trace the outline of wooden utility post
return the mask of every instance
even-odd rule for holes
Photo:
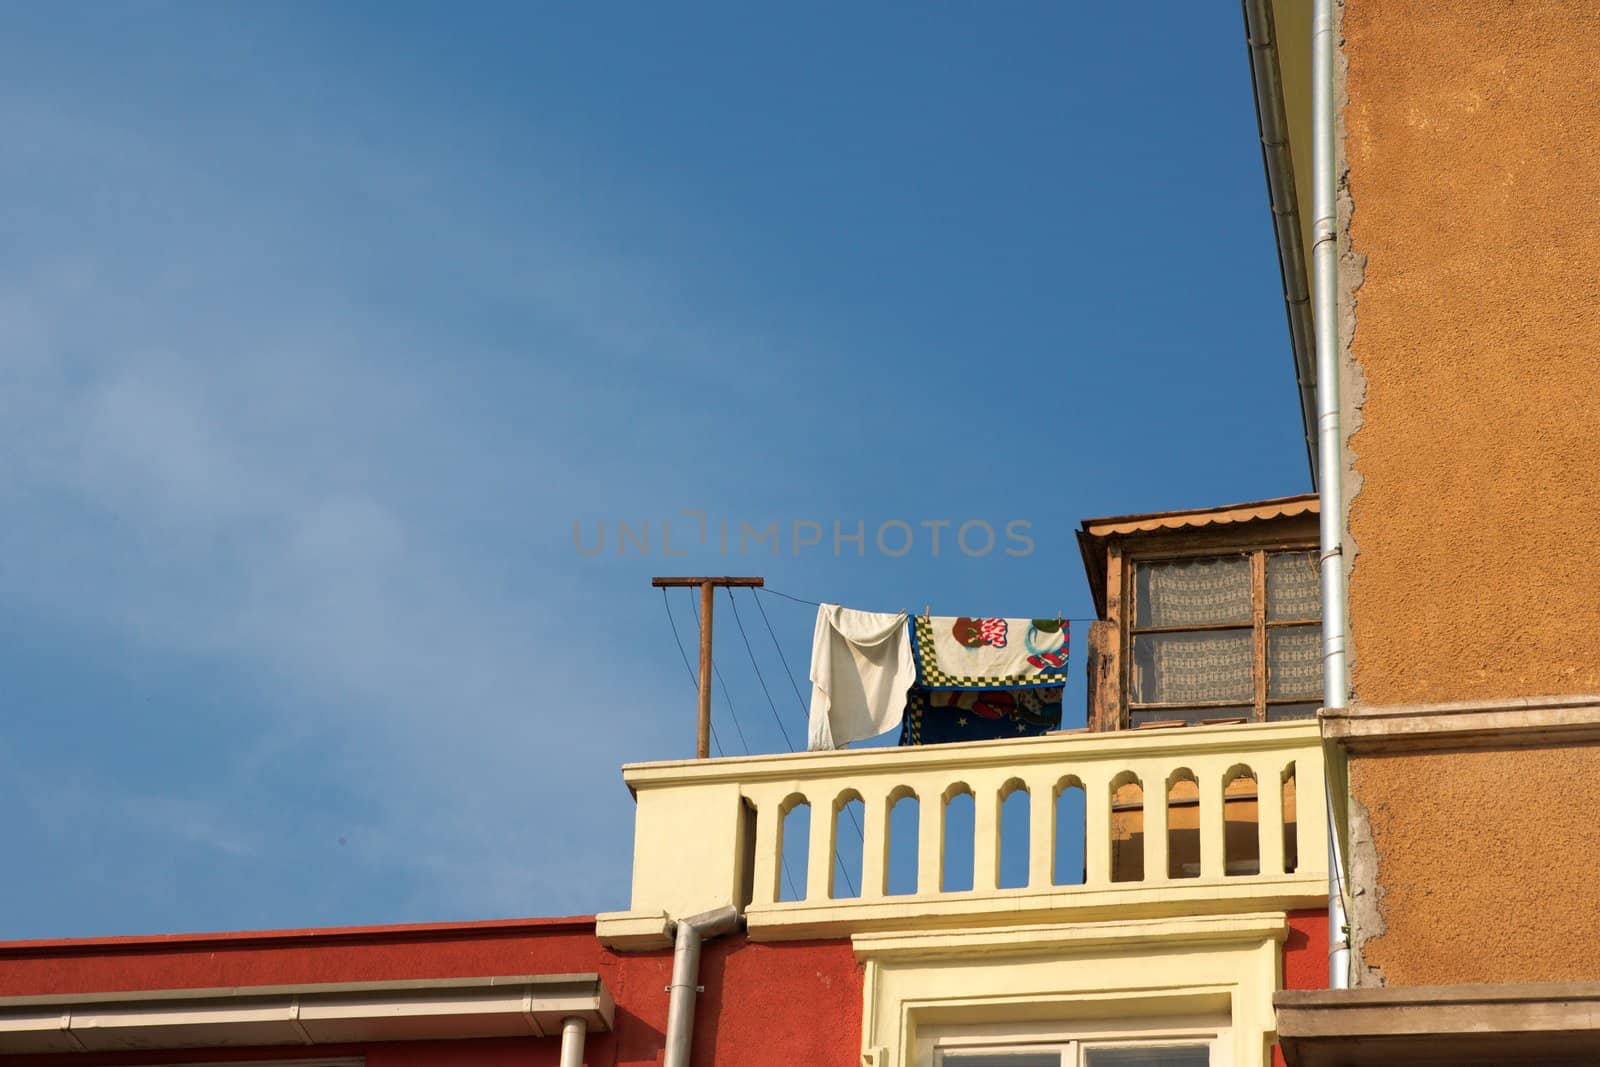
[[[710,752],[710,718],[713,663],[712,650],[714,591],[716,587],[763,587],[764,579],[760,577],[654,577],[651,583],[653,587],[699,587],[701,600],[698,690],[699,698],[696,759],[708,759]]]

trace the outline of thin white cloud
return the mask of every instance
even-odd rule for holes
[[[11,790],[50,833],[64,834],[97,824],[119,825],[130,831],[146,831],[174,845],[191,845],[233,859],[257,857],[263,850],[263,833],[249,825],[230,822],[222,805],[171,795],[157,795],[127,791],[72,770],[49,768],[47,774],[31,768],[0,748],[0,764]]]
[[[630,807],[616,780],[616,735],[646,740],[661,730],[645,712],[637,684],[604,670],[615,641],[601,626],[573,626],[571,556],[536,559],[516,586],[503,582],[504,563],[451,540],[435,502],[451,499],[450,470],[505,443],[484,439],[449,361],[419,342],[410,350],[387,349],[394,336],[374,308],[332,300],[302,318],[267,292],[241,293],[203,218],[151,245],[142,226],[127,234],[66,233],[57,248],[23,247],[0,259],[0,477],[1,529],[0,596],[91,641],[108,632],[157,656],[228,663],[262,690],[285,732],[314,733],[371,813],[349,832],[353,853],[370,864],[410,871],[415,905],[468,913],[589,910],[624,903]],[[99,781],[105,815],[240,859],[268,853],[285,838],[268,813],[234,809],[231,797],[151,796]],[[626,298],[651,287],[608,288],[619,272],[580,265],[569,284],[547,263],[544,294],[581,322],[586,341],[626,358],[684,337],[676,315]],[[519,507],[558,514],[557,530],[568,526],[566,458],[580,447],[556,438],[577,417],[554,395],[544,400],[558,429],[531,424],[512,442],[538,477]],[[79,122],[54,129],[35,115],[30,128],[78,166],[128,144],[115,136],[97,146]],[[143,189],[170,178],[164,198],[186,192],[183,165],[142,146],[130,171]],[[274,233],[235,222],[253,257],[271,259]],[[271,761],[247,752],[227,754],[237,774]],[[451,458],[442,471],[426,465],[439,452]]]

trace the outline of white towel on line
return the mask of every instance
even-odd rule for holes
[[[899,727],[905,710],[907,692],[915,682],[915,671],[906,613],[870,613],[824,604],[819,606],[814,635],[810,677],[813,684],[809,718],[808,751],[840,749],[851,742],[877,736]]]

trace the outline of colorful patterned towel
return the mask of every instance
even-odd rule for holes
[[[1066,676],[1070,625],[1059,619],[1021,619],[918,616],[911,621],[918,687],[931,690],[995,689],[1008,690],[1062,685]]]
[[[915,688],[909,692],[900,740],[902,746],[1038,736],[1059,728],[1062,717],[1063,685],[1007,690],[931,690]]]

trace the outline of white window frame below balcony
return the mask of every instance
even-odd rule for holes
[[[1054,1053],[1060,1057],[1061,1067],[1083,1067],[1086,1054],[1094,1048],[1118,1047],[1206,1046],[1210,1067],[1233,1067],[1231,1025],[1226,1015],[1215,1015],[1144,1017],[1079,1021],[1069,1026],[1049,1022],[929,1026],[919,1038],[915,1062],[938,1067],[959,1067],[958,1054],[994,1054]]]
[[[865,969],[862,1067],[935,1067],[940,1044],[964,1034],[1003,1045],[1028,1032],[1070,1040],[1120,1031],[1156,1035],[1212,1034],[1214,1063],[1223,1067],[1265,1067],[1274,1030],[1272,998],[1280,982],[1282,942],[1288,931],[1287,916],[1279,912],[1237,916],[1211,916],[855,935],[852,944]]]

